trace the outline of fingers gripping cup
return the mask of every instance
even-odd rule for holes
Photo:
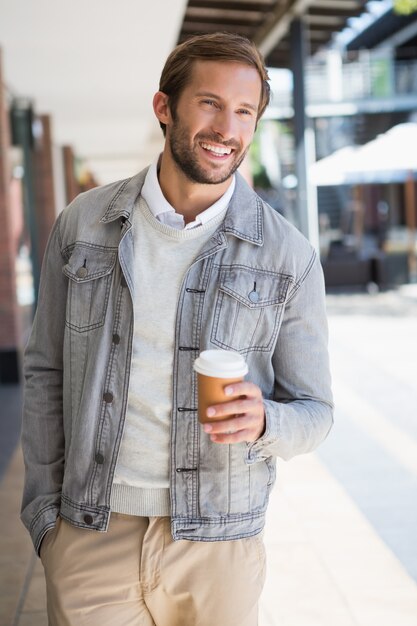
[[[217,418],[208,418],[206,412],[208,407],[217,404],[230,400],[224,393],[224,388],[229,384],[236,382],[241,382],[248,371],[248,367],[243,357],[237,352],[218,349],[202,351],[194,363],[194,369],[197,373],[198,391],[198,406],[199,422],[204,423],[215,420]],[[225,419],[223,416],[217,419]]]

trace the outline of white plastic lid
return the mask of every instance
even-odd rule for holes
[[[245,376],[248,371],[248,367],[243,357],[238,352],[219,349],[202,351],[194,363],[194,370],[199,373],[207,376],[223,378],[236,378]]]

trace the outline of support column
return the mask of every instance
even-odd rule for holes
[[[290,29],[291,55],[291,61],[293,76],[294,112],[294,125],[296,156],[296,174],[298,182],[297,191],[297,210],[300,230],[317,250],[319,249],[318,222],[317,195],[316,188],[309,184],[307,175],[309,162],[314,161],[314,133],[311,123],[307,120],[305,111],[306,107],[305,90],[305,61],[306,57],[305,44],[305,30],[303,20],[298,18],[292,21]]]
[[[406,218],[406,222],[408,233],[409,242],[408,243],[408,262],[410,277],[413,283],[417,281],[417,267],[416,244],[417,215],[416,190],[416,185],[412,171],[410,172],[405,183],[405,198]]]
[[[56,214],[54,186],[52,148],[51,125],[50,116],[46,115],[37,116],[37,123],[39,130],[39,136],[36,137],[34,152],[34,176],[35,198],[39,240],[39,253],[40,261],[42,261],[49,235],[55,220]]]
[[[9,130],[9,119],[5,97],[4,80],[2,70],[2,60],[0,51],[0,382],[5,383],[17,382],[19,378],[18,348],[20,340],[19,333],[16,278],[17,233],[14,232],[10,187],[11,175],[11,165],[10,160],[11,142]]]
[[[34,179],[33,136],[33,112],[31,102],[25,98],[18,98],[13,101],[11,113],[13,133],[13,143],[21,149],[22,153],[24,173],[23,178],[23,190],[25,219],[30,235],[30,253],[32,266],[34,293],[34,310],[36,308],[39,289],[40,271],[39,234],[36,210]]]
[[[64,173],[65,179],[66,199],[68,205],[80,192],[79,185],[75,175],[74,162],[74,154],[71,146],[63,146],[62,151],[63,149]]]

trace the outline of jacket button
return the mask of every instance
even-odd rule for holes
[[[107,393],[104,393],[103,398],[106,403],[111,403],[113,400],[113,394],[109,392],[105,392]]]
[[[101,453],[97,453],[95,456],[95,459],[96,463],[100,465],[104,463],[104,457]]]
[[[81,278],[85,278],[87,276],[88,272],[87,268],[83,266],[78,269],[76,273],[77,277]]]
[[[249,300],[253,303],[257,303],[259,300],[259,296],[258,292],[254,291],[251,291],[248,296]]]
[[[87,514],[83,517],[84,521],[87,525],[92,525],[94,521],[93,517],[91,515]]]
[[[120,343],[120,335],[116,334],[113,334],[113,338],[112,339],[113,343],[117,345],[118,344]]]

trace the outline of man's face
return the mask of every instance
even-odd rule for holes
[[[218,184],[227,180],[236,170],[244,158],[252,140],[256,125],[261,92],[261,79],[256,69],[250,66],[234,62],[204,61],[195,61],[191,79],[180,96],[175,114],[167,125],[166,140],[174,162],[190,181],[200,184]]]

